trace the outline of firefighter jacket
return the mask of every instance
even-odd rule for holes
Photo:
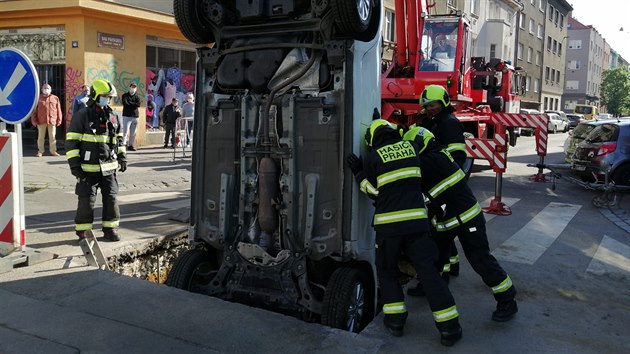
[[[419,148],[419,156],[423,172],[422,181],[422,192],[428,200],[427,206],[430,210],[431,221],[436,231],[441,232],[453,229],[460,225],[466,224],[472,226],[479,226],[485,223],[485,219],[476,217],[481,214],[481,208],[466,182],[465,175],[455,162],[451,155],[436,142],[432,134],[423,128],[412,126],[403,136],[404,140],[414,141]]]
[[[463,125],[461,123],[455,116],[446,110],[442,110],[441,112],[428,121],[428,123],[424,126],[433,133],[438,144],[442,145],[451,155],[460,168],[463,166],[466,160],[466,149]]]
[[[373,226],[376,232],[384,236],[390,236],[428,232],[430,227],[421,190],[421,172],[417,146],[413,142],[397,139],[390,139],[380,146],[376,144],[363,159],[363,170],[357,172],[356,177],[362,191],[375,200],[375,213],[373,219]]]
[[[117,116],[108,105],[102,109],[93,102],[89,100],[87,108],[79,111],[73,118],[66,134],[66,141],[65,146],[67,159],[71,169],[79,166],[86,174],[107,176],[115,173],[119,166],[119,161],[126,162],[126,150],[122,142],[121,124]]]

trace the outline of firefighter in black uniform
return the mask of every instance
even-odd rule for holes
[[[420,96],[420,105],[423,106],[428,117],[427,121],[423,122],[423,126],[428,129],[433,133],[438,144],[442,145],[445,149],[452,157],[462,170],[465,170],[464,165],[467,159],[464,132],[461,122],[452,114],[455,110],[450,103],[449,95],[445,88],[439,85],[428,85]],[[457,249],[454,243],[451,246],[449,261],[445,265],[444,272],[448,280],[448,275],[459,276],[459,257]]]
[[[375,200],[375,213],[373,219],[377,242],[376,263],[383,305],[384,323],[388,330],[395,336],[402,336],[407,314],[403,293],[399,281],[398,258],[403,250],[416,269],[424,286],[429,304],[443,345],[450,346],[462,337],[462,332],[458,319],[459,315],[453,298],[446,283],[442,279],[436,266],[438,251],[435,243],[430,236],[430,227],[424,202],[421,191],[421,172],[417,146],[412,142],[403,140],[395,127],[385,120],[379,119],[373,122],[367,131],[365,138],[369,151],[363,162],[360,158],[353,154],[348,155],[347,162],[360,185],[360,189]]]
[[[72,173],[77,179],[75,193],[78,197],[78,205],[75,217],[75,228],[77,236],[81,239],[85,237],[85,233],[93,228],[94,209],[98,187],[101,189],[103,209],[102,216],[102,227],[105,238],[111,241],[119,241],[120,237],[117,232],[120,216],[119,208],[116,198],[118,191],[118,185],[116,175],[117,170],[124,172],[127,166],[126,161],[126,151],[122,142],[121,125],[117,116],[109,106],[110,98],[116,96],[116,91],[113,85],[106,80],[95,80],[92,85],[86,109],[81,110],[73,117],[67,132],[65,146],[67,159]]]
[[[492,316],[493,320],[501,322],[510,320],[518,310],[515,299],[516,291],[510,278],[496,260],[490,253],[485,226],[485,219],[480,206],[466,182],[465,175],[447,151],[437,144],[432,133],[424,128],[412,126],[403,136],[403,140],[414,141],[419,147],[420,161],[423,168],[422,190],[429,201],[427,205],[440,255],[440,265],[448,262],[450,248],[454,238],[458,236],[465,255],[475,272],[479,274],[486,285],[491,288],[498,305]],[[423,290],[421,281],[416,288],[416,292],[409,295],[417,294]]]

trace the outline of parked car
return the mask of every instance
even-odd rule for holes
[[[576,148],[578,144],[585,140],[589,133],[597,126],[609,121],[609,120],[604,121],[602,120],[599,121],[595,120],[584,120],[577,125],[569,134],[565,141],[564,146],[565,161],[572,164],[572,158]]]
[[[550,133],[556,133],[559,131],[563,132],[567,132],[568,128],[569,122],[565,114],[565,117],[561,117],[558,113],[548,111],[544,112],[549,116],[548,131]]]
[[[574,129],[579,123],[585,119],[583,114],[577,114],[569,113],[571,114],[566,114],[566,116],[569,122],[569,129]]]
[[[600,182],[604,181],[605,173],[609,170],[612,181],[619,185],[630,185],[630,120],[610,120],[595,126],[582,142],[578,144],[573,155],[572,170],[577,173],[587,177],[591,177]]]
[[[532,136],[534,133],[534,128],[526,127],[521,127],[516,130],[519,136]],[[520,109],[519,113],[522,114],[541,114],[541,112],[537,110],[531,109]]]
[[[613,115],[609,113],[602,113],[598,114],[597,118],[600,119],[612,119],[613,117]]]

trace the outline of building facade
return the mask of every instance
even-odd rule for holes
[[[41,83],[50,83],[54,94],[60,97],[67,123],[71,119],[73,98],[78,94],[83,84],[89,84],[97,79],[107,79],[115,85],[119,96],[111,106],[121,113],[120,96],[127,91],[131,82],[137,83],[138,93],[143,97],[137,141],[140,146],[145,142],[145,108],[147,95],[151,92],[157,102],[163,101],[166,96],[181,95],[194,90],[194,78],[196,63],[195,47],[184,38],[175,24],[171,6],[165,2],[122,0],[118,1],[90,0],[67,0],[49,1],[27,0],[2,0],[2,15],[0,19],[0,47],[12,47],[23,51],[33,62],[38,72]],[[59,129],[59,138],[64,138],[64,129]]]
[[[566,77],[564,93],[562,97],[562,106],[564,111],[572,111],[576,104],[589,104],[599,106],[600,93],[600,89],[602,78],[604,54],[605,47],[603,38],[599,32],[592,26],[583,24],[573,17],[569,17],[569,43],[567,48],[566,59],[567,62],[565,74]]]
[[[545,0],[522,0],[523,9],[518,15],[517,56],[516,65],[522,67],[526,73],[526,80],[525,91],[521,98],[521,108],[528,109],[542,110],[541,102],[543,70],[543,56],[545,40],[544,25],[545,27],[546,11]]]
[[[561,103],[564,89],[566,57],[566,43],[569,38],[567,29],[568,25],[568,19],[573,9],[566,0],[547,0],[546,13],[544,24],[545,30],[544,39],[543,62],[543,76],[541,80],[541,100],[542,110],[563,110]]]

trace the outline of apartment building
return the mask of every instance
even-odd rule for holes
[[[585,25],[573,17],[569,17],[569,26],[568,30],[569,40],[568,46],[566,52],[565,89],[562,98],[562,108],[566,111],[572,111],[576,104],[590,104],[599,106],[600,90],[605,55],[604,54],[605,48],[604,39],[600,33],[591,25]]]
[[[524,94],[521,97],[521,108],[541,110],[544,109],[541,105],[544,45],[545,45],[546,4],[546,0],[522,0],[523,9],[518,15],[517,54],[516,65],[522,67],[526,73],[526,85]]]
[[[543,76],[541,80],[541,100],[542,110],[562,110],[561,102],[564,89],[566,57],[566,47],[567,39],[570,39],[568,32],[568,19],[573,9],[571,5],[565,0],[547,0],[546,14],[544,24],[545,29],[544,38],[543,63]],[[601,61],[599,67],[601,70]]]

